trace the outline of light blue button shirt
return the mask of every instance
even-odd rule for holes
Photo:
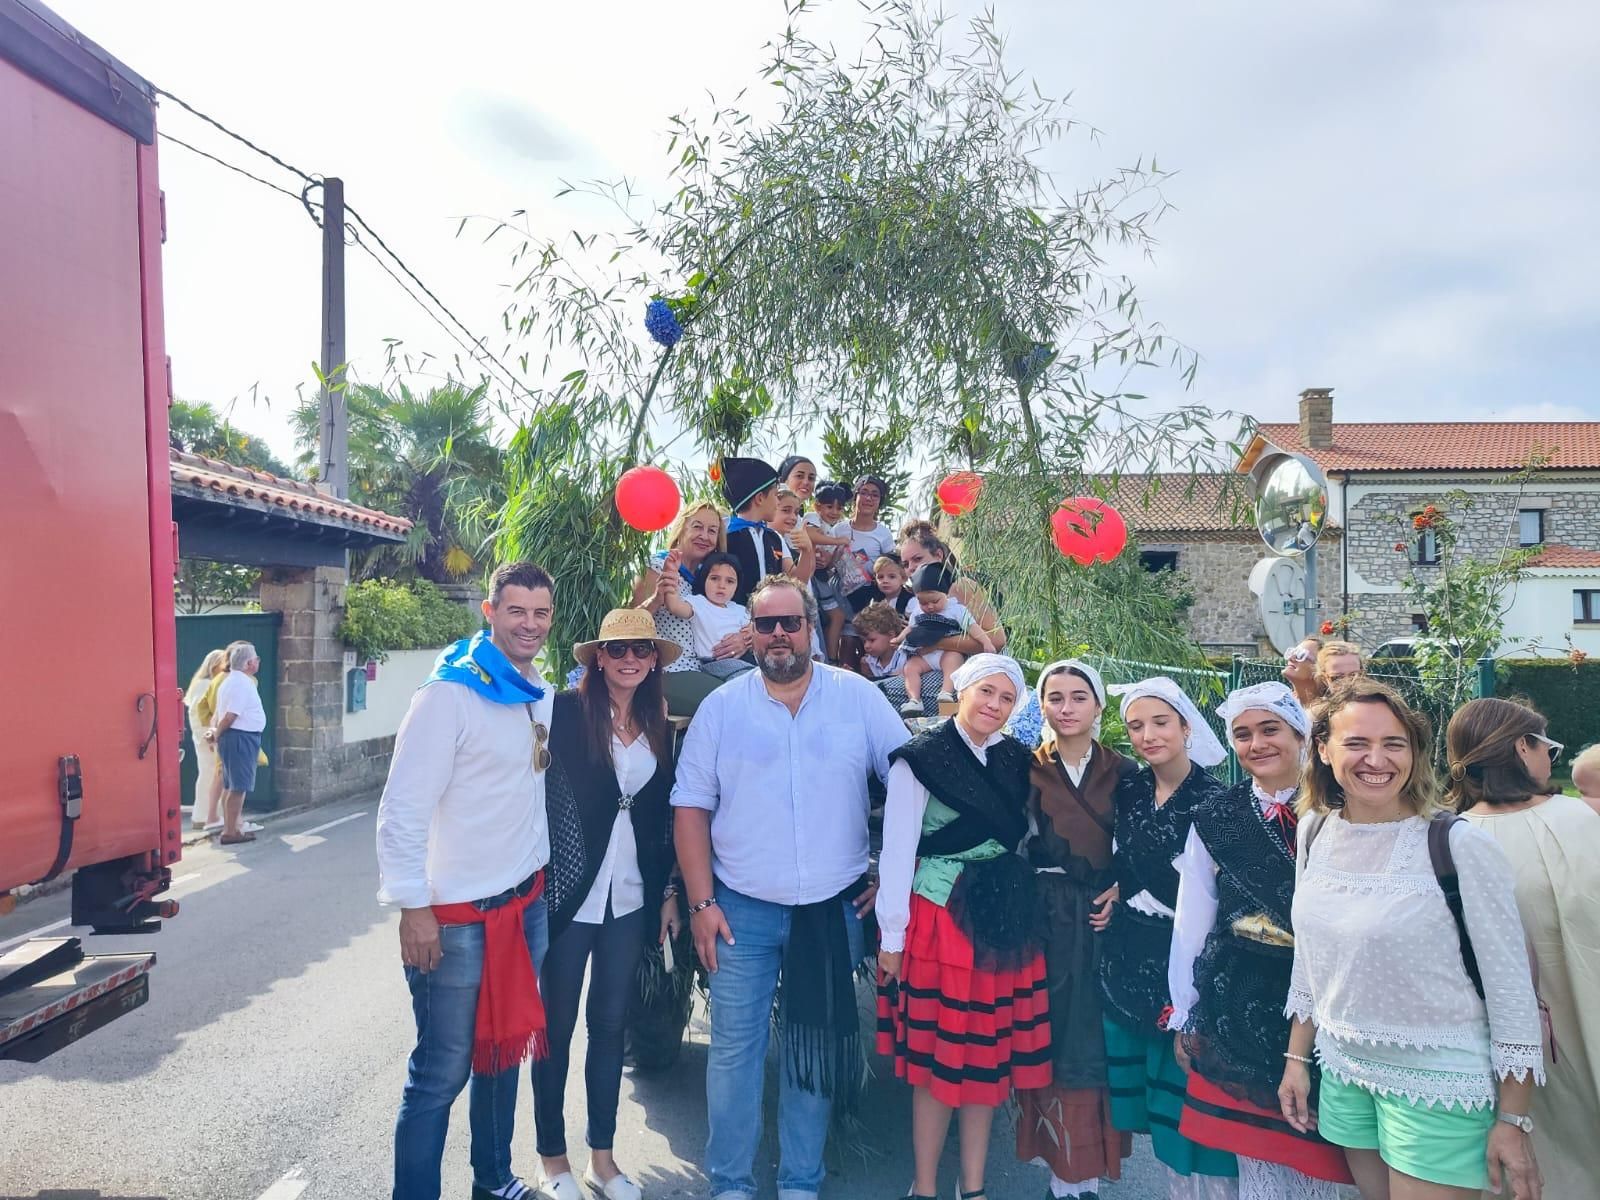
[[[721,882],[743,895],[782,905],[812,904],[838,894],[866,870],[868,863],[868,771],[886,780],[890,753],[909,739],[908,732],[887,697],[865,678],[818,662],[796,715],[769,694],[760,670],[748,672],[715,690],[702,702],[688,730],[678,763],[671,804],[711,811],[712,871]]]

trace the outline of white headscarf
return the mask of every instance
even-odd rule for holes
[[[1080,673],[1088,682],[1099,706],[1103,711],[1107,697],[1106,688],[1100,675],[1093,667],[1078,659],[1053,661],[1040,672],[1035,690],[1040,707],[1042,720],[1041,743],[1048,745],[1056,741],[1056,734],[1047,719],[1043,719],[1045,685],[1051,677],[1066,672]],[[1102,725],[1101,717],[1097,715],[1092,727],[1091,737],[1097,740],[1100,736]]]
[[[1015,659],[1005,655],[993,653],[981,653],[967,659],[950,677],[950,686],[957,695],[984,678],[997,673],[1006,675],[1015,685],[1016,701],[1007,721],[1014,717],[1026,705],[1028,690],[1022,669]]]
[[[1259,709],[1272,713],[1296,730],[1303,739],[1309,736],[1311,719],[1290,688],[1280,682],[1268,681],[1234,690],[1215,711],[1222,720],[1230,726],[1233,719],[1243,712],[1254,709]]]
[[[1111,685],[1110,692],[1120,697],[1120,710],[1125,723],[1130,704],[1140,698],[1158,698],[1170,705],[1182,716],[1189,728],[1188,750],[1190,761],[1204,768],[1215,766],[1226,760],[1228,754],[1194,703],[1169,677],[1157,676],[1131,684]]]

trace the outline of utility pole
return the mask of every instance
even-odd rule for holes
[[[345,393],[345,282],[344,243],[345,211],[342,179],[328,177],[323,181],[321,370],[323,382],[320,398],[319,482],[339,498],[347,498],[349,483],[347,440],[347,409]]]

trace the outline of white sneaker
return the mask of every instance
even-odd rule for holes
[[[585,1169],[583,1180],[585,1186],[597,1192],[608,1200],[642,1200],[642,1189],[624,1173],[620,1173],[608,1182],[602,1183],[591,1166]]]
[[[534,1194],[539,1200],[584,1200],[584,1196],[575,1177],[569,1172],[564,1172],[559,1175],[542,1180]]]

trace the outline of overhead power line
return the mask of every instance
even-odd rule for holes
[[[349,218],[367,234],[468,340],[465,344],[425,302],[412,291],[361,237],[359,231],[351,225],[345,225],[357,243],[414,302],[460,346],[481,363],[499,368],[502,382],[536,400],[535,394],[442,300],[392,248],[354,207],[346,205],[345,210]],[[152,85],[157,95],[167,98],[230,138],[299,178],[304,186],[298,194],[163,132],[162,137],[266,187],[299,200],[318,226],[322,223],[309,198],[310,189],[322,186],[319,177],[303,170],[227,126],[166,89]]]

